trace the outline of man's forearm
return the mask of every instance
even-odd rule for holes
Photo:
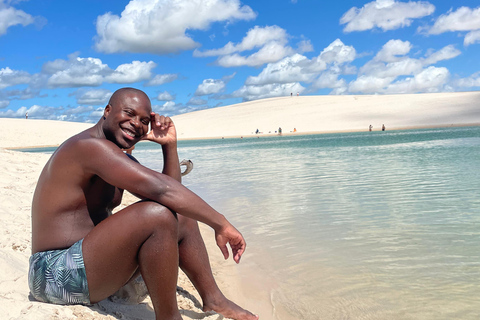
[[[167,175],[175,179],[181,183],[181,172],[179,163],[179,159],[177,149],[177,142],[163,145],[162,146],[164,166],[162,173]]]

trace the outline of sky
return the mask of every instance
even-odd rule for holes
[[[469,0],[406,1],[386,0],[367,1],[271,0],[256,1],[216,0],[0,0],[0,117],[23,118],[28,111],[29,118],[89,122],[97,122],[112,93],[121,87],[133,87],[145,91],[150,98],[154,112],[171,116],[189,112],[266,98],[295,95],[338,95],[393,94],[468,91],[480,90],[480,2]]]

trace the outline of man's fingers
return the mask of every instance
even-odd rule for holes
[[[228,259],[229,255],[228,249],[226,245],[218,245],[221,251],[222,252],[225,259],[226,260]]]
[[[243,254],[245,250],[245,246],[243,245],[239,245],[241,246],[232,246],[232,252],[234,261],[238,264],[240,261],[241,257]]]
[[[157,127],[162,130],[163,130],[167,129],[172,121],[170,118],[171,117],[166,117],[162,115],[152,112],[151,115],[151,127],[153,130],[156,126]]]

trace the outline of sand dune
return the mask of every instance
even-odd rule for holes
[[[273,133],[281,126],[283,133],[289,133],[296,128],[297,134],[351,131],[366,131],[371,123],[373,130],[380,130],[383,123],[388,130],[418,127],[441,127],[453,125],[468,125],[480,123],[480,92],[462,92],[455,93],[410,94],[406,95],[312,96],[299,96],[274,98],[243,103],[235,105],[199,111],[173,117],[178,129],[178,135],[179,139],[218,137],[248,136],[254,134],[257,128],[264,134]]]

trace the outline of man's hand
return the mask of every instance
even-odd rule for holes
[[[217,232],[215,232],[215,236],[217,244],[223,254],[225,259],[228,259],[229,255],[228,249],[226,245],[228,242],[231,248],[234,261],[238,264],[240,261],[241,257],[244,252],[246,248],[246,244],[245,240],[240,232],[228,222],[228,226]]]
[[[166,117],[152,112],[151,117],[150,123],[151,125],[151,129],[148,133],[142,140],[147,140],[155,142],[164,145],[177,141],[176,131],[175,126],[173,122],[170,117]]]

